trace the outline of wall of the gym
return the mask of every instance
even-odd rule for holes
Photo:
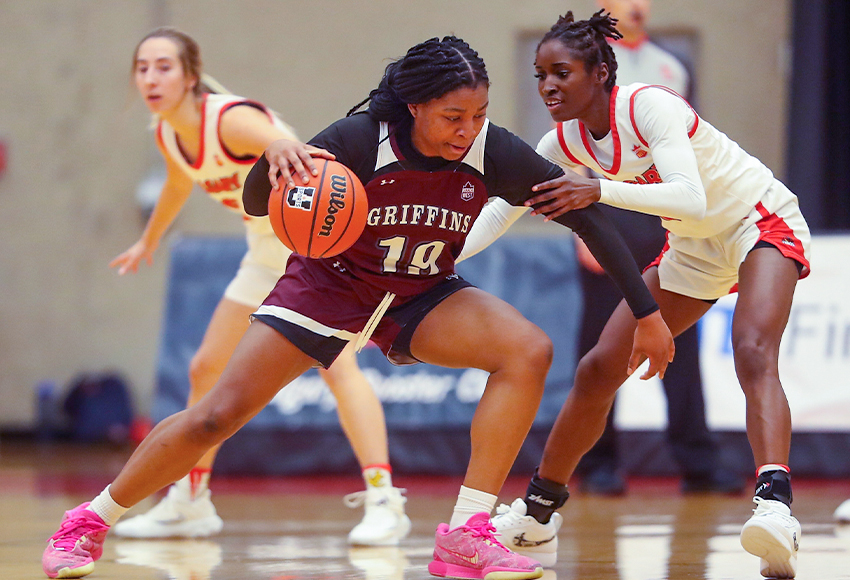
[[[138,39],[154,26],[172,23],[193,35],[201,45],[207,70],[236,93],[261,100],[274,108],[306,138],[343,114],[375,86],[388,60],[427,37],[453,33],[466,39],[486,59],[492,82],[490,116],[495,122],[517,131],[519,83],[531,83],[531,55],[517,56],[517,40],[530,32],[542,34],[567,7],[584,19],[596,9],[594,0],[420,0],[414,1],[285,0],[3,0],[0,9],[0,138],[8,148],[8,166],[0,181],[0,428],[28,428],[34,420],[34,385],[47,378],[65,386],[78,372],[116,369],[128,377],[140,413],[149,410],[162,314],[168,258],[167,246],[160,249],[153,266],[121,278],[106,264],[138,238],[144,222],[135,199],[138,184],[158,166],[147,113],[128,81],[132,54]],[[655,0],[651,23],[654,30],[692,32],[698,40],[698,101],[702,115],[783,176],[784,171],[790,0]],[[240,234],[241,223],[197,193],[170,233]]]

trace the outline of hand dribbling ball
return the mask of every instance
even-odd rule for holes
[[[268,206],[270,220],[275,233],[280,240],[295,253],[312,258],[323,258],[337,255],[350,248],[360,236],[365,227],[368,210],[368,202],[365,188],[357,177],[350,169],[338,162],[315,157],[314,162],[318,171],[318,176],[311,176],[309,183],[304,184],[299,176],[293,176],[296,184],[290,188],[283,176],[279,178],[279,187],[271,191]]]

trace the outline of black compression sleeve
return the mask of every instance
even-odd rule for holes
[[[264,216],[268,214],[268,202],[271,190],[271,185],[268,179],[269,164],[265,155],[261,155],[247,176],[243,189],[243,203],[246,213],[253,216]]]
[[[581,237],[594,257],[604,269],[623,295],[636,319],[640,319],[658,310],[658,306],[642,278],[637,264],[619,232],[597,206],[592,205],[585,208],[568,212],[554,220],[568,227]]]

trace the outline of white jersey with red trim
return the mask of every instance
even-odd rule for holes
[[[271,233],[272,229],[268,217],[253,217],[244,212],[242,201],[242,192],[245,178],[256,161],[256,157],[235,158],[222,144],[220,136],[220,119],[224,112],[233,106],[242,105],[252,106],[266,113],[274,125],[279,127],[288,133],[292,133],[291,129],[262,104],[235,95],[205,94],[202,107],[201,143],[197,160],[193,163],[189,163],[177,139],[176,133],[171,125],[161,119],[156,130],[157,138],[168,154],[188,176],[214,199],[232,211],[241,214],[249,231],[255,233]]]
[[[721,232],[743,220],[774,182],[775,178],[770,170],[724,134],[699,117],[683,98],[663,87],[635,83],[627,86],[614,86],[610,103],[610,131],[600,139],[596,140],[579,120],[562,123],[543,137],[537,148],[539,154],[565,168],[587,167],[607,178],[601,181],[601,203],[660,216],[666,229],[681,237],[707,238]]]

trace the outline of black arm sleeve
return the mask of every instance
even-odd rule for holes
[[[642,278],[638,267],[631,252],[617,229],[595,204],[585,208],[571,211],[553,220],[569,228],[579,235],[595,258],[603,268],[623,295],[636,319],[640,319],[658,310],[658,306]]]
[[[554,220],[577,233],[623,295],[636,318],[642,318],[660,309],[646,286],[631,252],[617,229],[595,204],[585,208],[568,212]],[[488,137],[487,148],[490,154],[484,162],[490,161],[485,172],[485,180],[489,176],[496,181],[491,190],[493,195],[501,197],[513,205],[519,206],[535,194],[530,188],[534,185],[563,175],[563,170],[540,156],[529,146],[508,131],[499,127],[491,127]]]
[[[271,190],[271,185],[268,179],[269,164],[265,155],[261,155],[250,171],[245,181],[242,198],[245,211],[250,215],[260,217],[268,214],[268,202]]]

